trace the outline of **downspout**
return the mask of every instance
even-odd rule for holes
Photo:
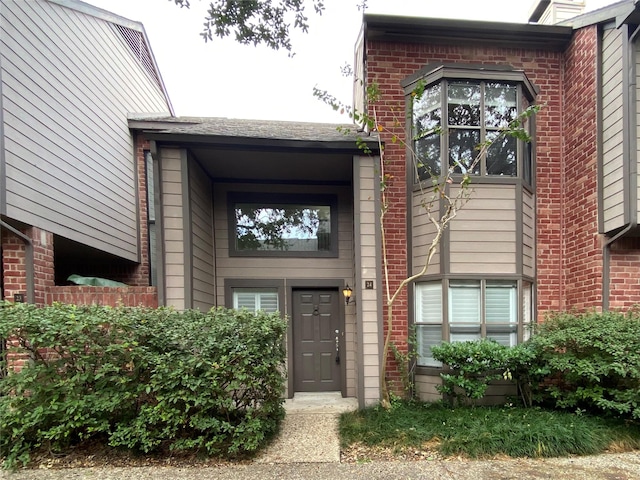
[[[635,63],[633,43],[640,32],[640,27],[637,27],[627,41],[626,58],[628,62],[627,79],[627,88],[623,90],[623,105],[627,105],[627,125],[623,148],[627,153],[626,157],[629,161],[629,176],[631,183],[629,187],[629,223],[625,228],[612,237],[607,239],[602,248],[603,268],[602,283],[602,311],[609,311],[610,283],[610,268],[611,246],[615,241],[624,236],[630,231],[637,227],[637,212],[638,208],[637,201],[637,145],[634,144],[631,126],[636,124],[633,120],[633,114],[637,109],[637,99],[635,95],[636,81]],[[635,199],[635,203],[631,204],[631,199]],[[634,158],[635,162],[630,161]]]
[[[30,238],[0,219],[0,227],[5,228],[21,239],[25,245],[25,260],[27,297],[26,300],[27,303],[35,303],[35,293],[34,270],[34,259],[33,244]]]

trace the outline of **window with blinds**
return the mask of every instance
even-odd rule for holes
[[[233,290],[233,304],[235,309],[240,309],[245,308],[248,310],[256,312],[261,310],[267,313],[274,313],[279,311],[278,293],[277,289],[253,289],[237,288]]]
[[[416,285],[416,304],[415,308],[416,316],[416,331],[418,354],[418,364],[425,366],[433,366],[438,367],[442,365],[432,357],[431,348],[434,345],[439,345],[442,341],[442,286],[441,282],[430,282],[428,283],[421,283]]]
[[[532,315],[532,283],[523,282],[523,314],[518,316],[518,286],[516,281],[484,280],[449,280],[445,296],[443,293],[443,281],[417,283],[415,287],[415,325],[417,345],[418,365],[436,367],[442,366],[431,355],[431,346],[440,344],[443,340],[453,342],[472,341],[484,338],[492,339],[505,346],[515,346],[518,342],[518,329],[520,323],[530,326]],[[446,297],[446,314],[443,310],[443,297]]]

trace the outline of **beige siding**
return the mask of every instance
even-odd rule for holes
[[[190,205],[191,221],[192,247],[192,260],[193,276],[192,280],[193,298],[193,307],[205,311],[209,309],[215,305],[214,247],[213,236],[213,211],[211,182],[208,176],[195,160],[190,159],[189,166]]]
[[[415,375],[415,386],[417,395],[420,400],[427,402],[434,402],[442,400],[442,394],[438,392],[437,387],[442,385],[442,379],[437,375]]]
[[[514,383],[506,381],[492,381],[489,385],[486,393],[484,397],[473,404],[486,406],[493,405],[504,405],[507,400],[514,397],[518,394],[516,386]],[[416,391],[419,399],[428,402],[434,402],[442,400],[443,396],[436,388],[442,385],[442,380],[438,374],[432,375],[416,375],[415,380]]]
[[[370,157],[359,157],[356,162],[354,175],[358,176],[359,188],[354,192],[355,202],[355,213],[354,217],[356,236],[356,252],[360,252],[356,260],[357,270],[357,284],[363,286],[366,280],[374,281],[375,290],[369,290],[361,289],[361,299],[357,302],[361,317],[359,322],[362,330],[359,336],[362,342],[359,346],[362,350],[362,365],[359,369],[363,379],[363,392],[358,395],[367,404],[376,403],[380,398],[379,380],[380,354],[380,325],[381,313],[378,295],[382,294],[377,290],[381,284],[377,267],[378,252],[375,247],[377,234],[377,217],[375,200],[378,196],[376,185],[375,165]]]
[[[352,193],[350,187],[341,187],[276,185],[216,184],[214,188],[214,207],[217,273],[216,283],[218,303],[224,305],[224,289],[223,278],[277,279],[327,279],[344,278],[346,282],[353,277],[353,232]],[[241,192],[243,191],[321,194],[336,194],[338,199],[338,238],[339,258],[302,258],[229,257],[229,241],[227,199],[228,192]],[[363,254],[370,250],[374,250],[374,246],[363,246]]]
[[[96,248],[134,261],[138,260],[136,178],[134,164],[134,150],[127,120],[128,112],[169,112],[169,107],[159,86],[140,65],[114,25],[105,20],[41,0],[3,0],[0,4],[0,51],[2,108],[6,175],[6,202],[6,215]]]
[[[473,186],[470,200],[458,212],[457,217],[450,223],[450,272],[470,274],[515,274],[517,265],[516,260],[516,187],[512,185],[478,185]]]
[[[162,149],[160,154],[161,178],[161,195],[163,234],[163,243],[165,275],[165,287],[166,291],[165,302],[167,306],[173,306],[177,309],[181,310],[185,308],[185,253],[183,215],[183,204],[182,151],[178,149]]]
[[[430,194],[426,193],[422,193],[418,191],[413,193],[412,198],[412,275],[420,272],[424,266],[428,256],[430,246],[432,241],[436,235],[437,230],[433,223],[429,220],[429,216],[426,207],[422,206],[422,200],[430,200]],[[427,274],[435,274],[440,272],[440,247],[437,245],[435,254],[429,266]],[[437,218],[439,217],[439,204],[437,201],[434,206],[430,209],[432,215]]]
[[[535,254],[536,250],[535,239],[535,196],[527,191],[523,189],[522,222],[522,240],[523,246],[522,250],[523,274],[530,277],[535,277],[535,269],[536,261]]]
[[[625,221],[624,214],[624,189],[623,166],[623,113],[622,102],[623,94],[622,31],[617,29],[608,29],[603,32],[602,49],[602,97],[601,101],[602,109],[602,160],[603,164],[602,183],[603,224],[605,232],[624,226]]]

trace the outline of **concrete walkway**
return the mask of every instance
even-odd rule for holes
[[[285,404],[286,416],[281,426],[281,430],[275,441],[254,461],[264,464],[291,463],[315,463],[340,462],[340,447],[338,431],[338,415],[342,412],[358,409],[357,398],[344,398],[338,393],[330,392],[320,394],[296,393],[293,399],[286,400]]]

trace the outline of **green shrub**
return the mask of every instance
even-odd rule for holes
[[[636,310],[625,314],[619,312],[572,314],[566,313],[553,316],[540,325],[538,332],[531,341],[545,367],[546,378],[542,384],[542,398],[554,402],[557,407],[582,409],[640,420],[640,316]]]
[[[515,382],[521,399],[524,406],[532,406],[532,394],[531,387],[535,380],[533,378],[540,370],[537,353],[531,345],[527,343],[512,347],[503,346],[492,340],[484,339],[473,341],[445,343],[431,348],[435,359],[442,362],[450,369],[446,372],[440,374],[443,381],[442,386],[437,387],[440,392],[448,396],[452,403],[473,403],[484,397],[490,383],[494,381],[503,379]]]
[[[448,343],[432,347],[432,353],[435,359],[447,365],[450,369],[450,373],[440,373],[443,384],[437,387],[440,392],[450,397],[453,401],[465,399],[472,402],[482,398],[485,394],[490,382],[503,378],[503,374],[506,368],[506,348],[493,340],[484,340]]]
[[[20,344],[19,350],[28,352],[31,360],[27,366],[8,375],[0,384],[0,455],[5,455],[5,467],[28,462],[30,451],[43,445],[57,451],[88,438],[104,437],[111,445],[148,452],[161,448],[196,449],[212,454],[235,455],[255,451],[277,428],[284,413],[282,408],[285,322],[276,315],[219,309],[204,313],[194,311],[178,312],[168,309],[85,307],[59,304],[41,309],[27,304],[4,304],[0,309],[0,337],[15,338]]]

